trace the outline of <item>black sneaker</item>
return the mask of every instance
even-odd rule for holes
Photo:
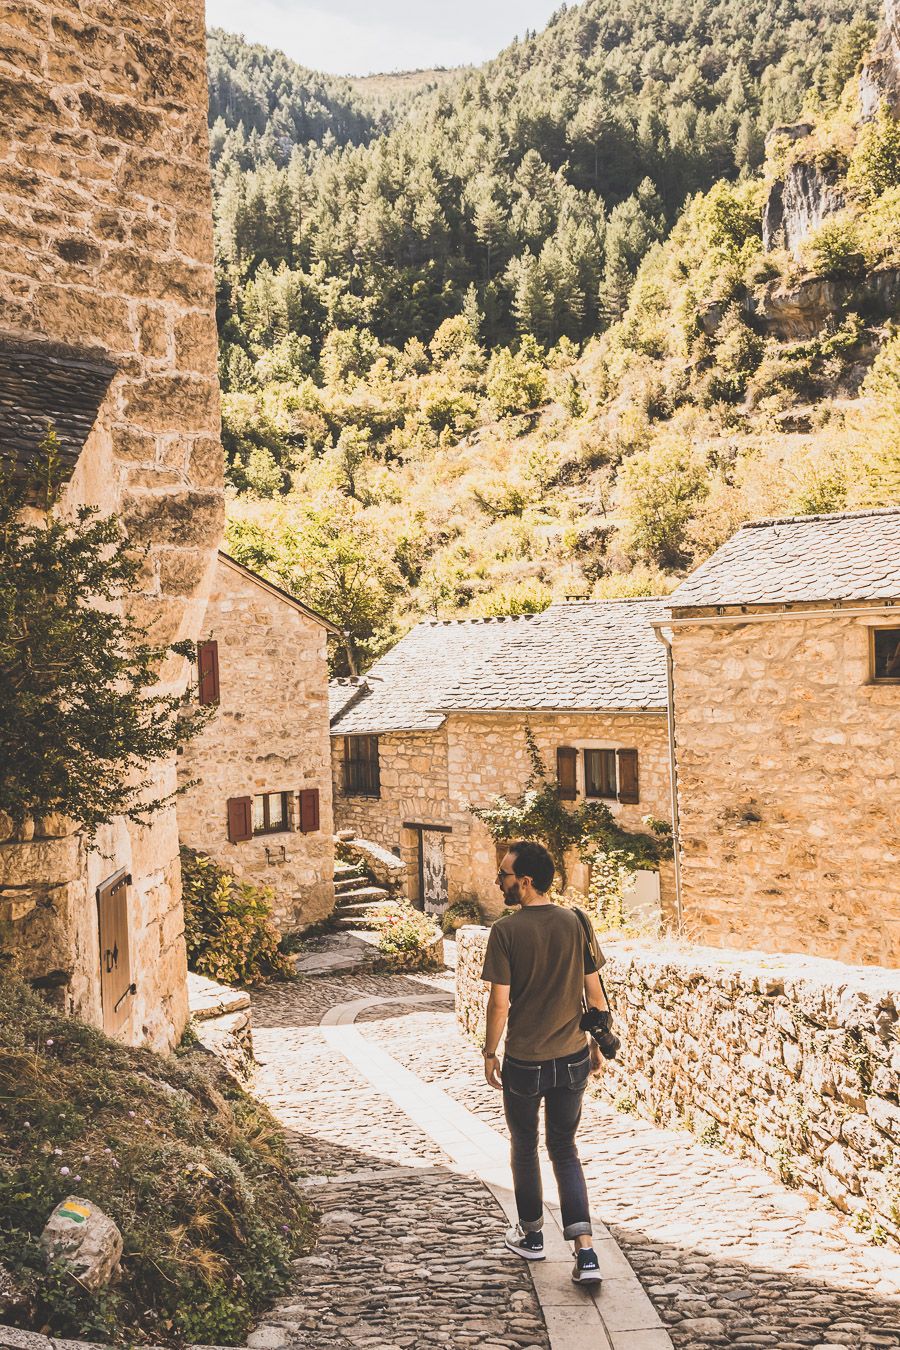
[[[602,1277],[600,1273],[598,1258],[593,1248],[576,1250],[576,1261],[572,1274],[572,1281],[579,1284],[601,1284]]]
[[[535,1261],[545,1259],[543,1247],[543,1234],[538,1231],[525,1233],[521,1226],[517,1225],[507,1230],[505,1237],[505,1246],[527,1260]]]

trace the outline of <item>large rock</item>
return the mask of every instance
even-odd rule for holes
[[[885,102],[894,116],[900,116],[900,0],[885,0],[883,20],[875,50],[871,58],[864,66],[860,75],[859,90],[859,113],[862,121],[868,121],[875,117],[881,104]]]
[[[69,1268],[82,1284],[92,1291],[108,1285],[117,1273],[123,1249],[123,1239],[115,1223],[91,1201],[70,1195],[54,1209],[41,1236],[41,1245],[49,1261],[59,1261]]]
[[[785,247],[796,257],[802,243],[831,215],[843,208],[846,202],[845,193],[837,170],[825,169],[814,163],[800,160],[790,165],[783,178],[772,185],[763,213],[763,245],[766,252]]]
[[[900,268],[891,267],[879,269],[858,280],[847,278],[826,278],[814,275],[805,276],[793,286],[785,286],[778,278],[750,296],[748,308],[763,331],[784,341],[803,341],[816,336],[830,319],[850,308],[875,321],[892,316],[900,303]]]

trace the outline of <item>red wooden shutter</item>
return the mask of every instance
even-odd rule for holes
[[[233,843],[249,840],[253,835],[252,820],[252,799],[248,797],[227,799],[228,840]]]
[[[319,789],[307,789],[299,791],[300,807],[300,832],[309,833],[319,831],[320,824]]]
[[[638,756],[637,749],[619,749],[617,753],[618,763],[618,776],[619,784],[618,799],[621,803],[630,804],[639,803]]]
[[[576,777],[577,749],[570,747],[557,747],[557,770],[560,800],[567,801],[575,801],[577,797],[577,781]]]
[[[107,1035],[116,1036],[131,1016],[133,990],[130,961],[129,912],[128,902],[130,875],[119,873],[97,889],[100,960],[100,982],[103,1029]]]
[[[220,700],[219,681],[218,645],[216,641],[206,641],[197,644],[198,670],[198,700],[201,705],[217,704]]]

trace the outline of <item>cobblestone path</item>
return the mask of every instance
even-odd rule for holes
[[[900,1347],[900,1254],[866,1244],[841,1218],[786,1189],[765,1172],[717,1150],[701,1146],[689,1134],[661,1129],[616,1112],[597,1099],[587,1102],[579,1140],[596,1217],[609,1227],[665,1322],[677,1350],[716,1350],[720,1347],[799,1349],[806,1346]],[[496,1128],[503,1128],[501,1099],[482,1082],[479,1058],[458,1032],[452,1014],[395,1005],[365,1010],[356,1021],[361,1031],[422,1079],[438,1083],[444,1091]]]
[[[547,1350],[549,1342],[527,1268],[503,1249],[504,1213],[480,1182],[448,1169],[450,1160],[388,1097],[380,1097],[350,1064],[327,1045],[317,1025],[330,1006],[358,998],[420,995],[445,988],[452,1007],[452,984],[433,978],[364,976],[309,980],[275,987],[253,996],[254,1037],[260,1066],[256,1089],[287,1128],[311,1196],[322,1216],[320,1241],[314,1253],[298,1262],[296,1288],[249,1338],[251,1347],[365,1348],[375,1350],[446,1346]],[[451,1011],[441,1021],[452,1026]]]
[[[418,1346],[546,1347],[549,1343],[527,1269],[505,1256],[500,1239],[505,1220],[481,1184],[449,1170],[441,1149],[387,1098],[380,1100],[352,1067],[325,1044],[317,1025],[329,1007],[363,997],[401,999],[445,989],[447,1010],[400,1002],[364,1009],[356,1019],[361,1033],[426,1082],[434,1083],[480,1119],[503,1130],[501,1099],[483,1083],[478,1053],[459,1035],[451,1008],[452,978],[366,976],[311,980],[268,990],[254,997],[255,1034],[261,1066],[258,1090],[286,1124],[324,1222],[317,1252],[298,1263],[297,1289],[250,1339],[253,1346],[369,1347],[373,1350]],[[639,1276],[679,1350],[769,1347],[781,1350],[831,1346],[900,1348],[900,1254],[864,1243],[839,1216],[782,1187],[766,1173],[676,1131],[661,1130],[590,1100],[579,1137],[596,1217],[608,1226]],[[420,1233],[428,1255],[424,1274],[414,1231]]]

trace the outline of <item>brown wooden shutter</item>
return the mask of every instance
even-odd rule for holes
[[[97,893],[100,960],[100,983],[103,1029],[107,1035],[115,1036],[130,1019],[134,989],[131,976],[128,902],[130,876],[121,871],[99,887]]]
[[[577,797],[577,779],[576,775],[577,749],[570,747],[557,747],[557,770],[560,800],[567,801],[575,801]]]
[[[637,749],[619,749],[617,753],[618,765],[618,800],[624,804],[635,804],[639,802],[638,755]]]
[[[227,806],[228,840],[233,843],[241,842],[251,839],[253,834],[252,817],[252,797],[244,797],[228,799]]]
[[[299,791],[300,809],[300,832],[309,833],[319,831],[320,824],[319,789],[307,789]]]
[[[217,704],[220,700],[219,679],[218,645],[216,641],[206,641],[197,644],[198,670],[198,700],[201,705]]]

